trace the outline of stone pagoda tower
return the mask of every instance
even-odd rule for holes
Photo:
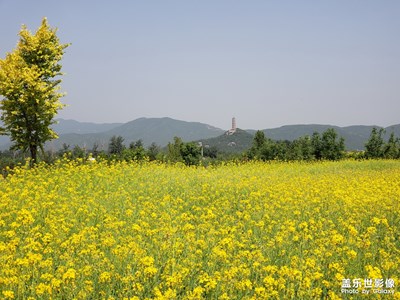
[[[234,116],[232,119],[232,125],[231,130],[230,128],[227,132],[228,135],[231,135],[235,133],[237,128],[236,123],[236,119]]]

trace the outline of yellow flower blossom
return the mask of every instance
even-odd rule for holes
[[[9,290],[6,290],[2,291],[2,293],[3,297],[4,295],[4,299],[13,299],[15,298],[14,293],[14,292]]]
[[[190,167],[152,162],[106,162],[96,158],[96,163],[70,160],[66,157],[50,166],[40,165],[32,169],[22,166],[8,171],[13,173],[0,181],[0,299],[34,299],[39,298],[68,299],[72,296],[81,299],[340,299],[345,297],[341,292],[342,279],[368,278],[394,281],[394,299],[399,297],[397,276],[400,265],[397,251],[400,213],[398,203],[400,196],[400,161],[353,161],[302,163],[287,163],[237,162],[205,167]]]
[[[102,272],[99,277],[99,282],[102,283],[109,283],[111,280],[111,276],[110,272]]]
[[[70,270],[69,268],[65,274],[63,274],[63,277],[62,277],[64,281],[74,280],[76,277],[76,271],[74,269],[70,268]]]
[[[36,294],[40,296],[40,295],[47,294],[51,295],[52,292],[51,287],[50,285],[47,285],[43,283],[39,283],[36,287],[35,289],[36,293]]]

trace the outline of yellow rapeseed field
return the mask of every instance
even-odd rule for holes
[[[305,163],[230,163],[212,167],[190,167],[157,163],[114,163],[110,165],[104,162],[83,163],[63,160],[52,166],[40,166],[31,170],[22,167],[0,182],[0,298],[5,299],[286,299],[364,299],[363,293],[369,292],[368,299],[400,299],[400,161],[352,161]]]

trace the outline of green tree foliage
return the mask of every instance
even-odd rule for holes
[[[86,150],[78,145],[75,145],[72,151],[72,157],[75,158],[85,158],[86,156]]]
[[[199,145],[193,142],[188,142],[190,143],[183,143],[181,146],[180,150],[181,156],[186,165],[198,165],[201,159],[201,149]]]
[[[309,135],[302,137],[301,136],[298,140],[299,147],[301,152],[301,159],[308,160],[310,160],[314,158],[313,148],[312,144],[312,140]]]
[[[91,151],[90,149],[90,154],[91,152],[94,158],[95,158],[99,155],[101,151],[99,151],[99,145],[96,141],[93,145]]]
[[[254,138],[253,142],[253,146],[255,150],[261,150],[263,148],[266,141],[266,139],[265,135],[263,131],[258,130],[255,135]]]
[[[167,160],[171,162],[179,162],[183,161],[183,159],[181,153],[181,148],[183,144],[183,143],[182,139],[178,137],[174,137],[174,142],[172,143],[168,143],[167,150]]]
[[[261,155],[262,149],[264,148],[266,141],[266,139],[265,135],[263,131],[258,130],[255,134],[252,147],[249,149],[248,154],[249,158],[252,159],[261,159]]]
[[[383,128],[378,129],[374,127],[371,132],[370,136],[366,144],[365,145],[366,150],[364,155],[368,158],[383,158],[384,156],[384,146],[385,142],[384,141],[383,136],[385,132]]]
[[[125,147],[123,143],[124,142],[124,138],[121,136],[115,136],[111,137],[109,144],[109,148],[108,150],[109,154],[114,155],[121,155]]]
[[[342,137],[338,139],[338,136],[336,132],[333,128],[330,128],[323,132],[321,141],[322,143],[322,147],[321,151],[322,155],[322,158],[330,160],[337,160],[343,157],[344,152],[345,148],[344,144],[344,140]]]
[[[160,148],[157,144],[153,142],[148,148],[147,150],[147,154],[150,161],[153,161],[157,159],[160,152]]]
[[[259,150],[257,155],[260,159],[265,161],[268,160],[273,160],[277,158],[278,148],[279,147],[277,143],[272,140],[268,138],[266,138],[263,145],[262,146]]]
[[[312,143],[312,139],[308,136],[304,136],[288,144],[289,152],[287,155],[287,159],[292,160],[310,160],[314,158]]]
[[[251,159],[259,159],[264,161],[278,159],[285,160],[286,158],[287,147],[286,142],[276,142],[269,138],[265,137],[265,133],[261,131],[257,131],[254,137],[252,146],[248,152],[248,157]]]
[[[58,150],[57,154],[61,157],[65,155],[65,154],[70,155],[72,155],[72,150],[71,152],[70,146],[69,144],[63,143],[62,148]]]
[[[400,142],[398,138],[395,138],[393,131],[390,135],[388,142],[384,145],[384,157],[388,159],[393,159],[400,158]]]
[[[208,157],[212,159],[216,159],[218,155],[218,148],[216,146],[213,146],[209,147],[204,147],[203,152],[204,157]]]
[[[13,149],[19,149],[23,151],[29,151],[33,162],[37,160],[38,148],[44,152],[43,146],[45,142],[58,137],[50,126],[55,123],[54,118],[59,110],[64,106],[59,100],[63,95],[59,90],[60,79],[54,79],[62,74],[60,61],[68,44],[61,44],[56,34],[56,29],[50,28],[45,17],[34,35],[24,25],[19,33],[20,39],[15,50],[7,54],[5,59],[0,60],[0,93],[3,97],[0,103],[0,108],[3,112],[1,119],[4,125],[1,131],[2,134],[9,135],[13,144]]]
[[[133,160],[137,161],[145,159],[146,155],[146,151],[144,148],[143,141],[140,139],[135,142],[131,142],[128,149],[124,149],[122,152],[122,157],[127,161]]]
[[[193,142],[186,143],[182,141],[182,139],[178,137],[174,137],[174,142],[168,144],[167,149],[167,160],[171,162],[183,162],[187,165],[195,165],[200,163],[201,157],[201,147],[197,143]]]
[[[129,145],[129,149],[134,150],[140,149],[144,149],[143,141],[140,139],[134,142],[131,142]]]
[[[262,131],[257,131],[254,138],[252,147],[247,154],[248,158],[253,159],[260,159],[265,161],[270,160],[302,160],[323,159],[336,160],[343,157],[345,147],[343,138],[339,138],[335,130],[333,129],[328,129],[321,136],[318,132],[314,133],[312,137],[305,136],[293,141],[273,141],[272,139],[266,138]]]
[[[18,165],[23,165],[25,161],[25,159],[24,155],[22,155],[16,151],[7,150],[3,151],[0,151],[0,164],[1,176],[2,174],[4,178],[5,177],[10,173],[10,169],[14,169],[13,168]]]

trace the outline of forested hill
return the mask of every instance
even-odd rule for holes
[[[241,129],[237,129],[233,134],[229,134],[226,132],[220,136],[208,139],[205,139],[197,141],[202,143],[204,147],[209,148],[215,147],[219,151],[227,153],[239,153],[247,150],[251,147],[253,140],[254,136],[250,133]]]

